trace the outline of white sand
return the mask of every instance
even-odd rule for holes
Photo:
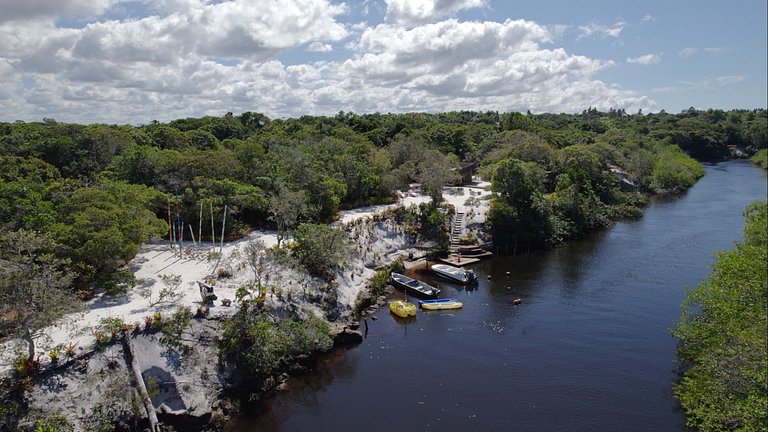
[[[127,323],[141,322],[158,311],[168,315],[181,306],[189,306],[194,313],[202,303],[197,283],[223,266],[232,271],[233,276],[216,282],[215,293],[219,298],[210,309],[210,314],[232,314],[236,311],[235,290],[245,282],[253,278],[252,270],[238,260],[238,251],[248,240],[261,239],[268,247],[277,244],[276,233],[271,231],[255,231],[247,237],[224,245],[221,260],[208,260],[207,256],[214,246],[206,243],[186,249],[182,257],[165,242],[146,243],[128,266],[143,283],[124,295],[113,297],[98,295],[89,303],[89,311],[68,316],[57,325],[44,331],[45,336],[37,340],[37,348],[43,362],[47,362],[46,351],[55,346],[76,343],[80,349],[89,349],[94,343],[93,332],[103,318],[118,318]],[[376,268],[392,260],[399,254],[406,254],[410,245],[406,235],[384,222],[373,223],[370,219],[350,234],[357,237],[359,256],[348,263],[345,270],[338,272],[335,282],[339,303],[347,307],[351,306]],[[451,188],[461,193],[445,190],[444,199],[466,213],[466,225],[484,222],[489,192],[482,190],[486,183],[470,188]],[[159,277],[163,275],[181,275],[181,284],[178,288],[179,297],[173,301],[151,307],[149,300],[141,295],[142,290],[151,289],[155,298],[164,286]],[[361,208],[341,213],[339,223],[348,223],[370,217],[376,212],[399,205],[418,204],[430,200],[426,195],[405,197],[397,204]],[[278,284],[283,289],[297,292],[319,282],[290,269],[282,269],[271,276],[270,284]],[[10,358],[19,352],[8,343],[3,346],[1,363],[7,365]],[[481,193],[479,206],[471,208],[465,205],[470,190]],[[221,299],[233,299],[232,307],[222,306]]]

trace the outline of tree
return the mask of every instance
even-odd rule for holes
[[[266,253],[267,249],[265,243],[260,239],[248,241],[244,247],[244,255],[243,260],[252,270],[255,275],[250,287],[258,292],[257,303],[263,303],[266,295],[267,285],[269,281],[269,274],[266,261],[267,260]],[[251,294],[248,286],[245,286],[238,290],[237,297],[239,299]]]
[[[294,232],[294,253],[301,264],[312,274],[322,276],[328,276],[328,270],[345,262],[351,254],[351,246],[347,233],[338,229],[326,225],[310,224],[300,224]]]
[[[66,269],[68,261],[56,258],[53,253],[58,247],[52,240],[44,235],[24,230],[20,230],[0,235],[0,313],[8,319],[1,324],[10,335],[23,339],[28,344],[28,359],[35,359],[35,340],[44,328],[53,324],[66,313],[77,308],[79,304],[69,289],[73,280],[73,274]]]
[[[523,162],[512,159],[507,159],[500,162],[492,181],[492,190],[498,194],[492,202],[488,217],[491,232],[496,244],[504,245],[508,251],[510,244],[515,252],[519,246],[527,246],[543,244],[550,237],[552,229],[549,220],[549,212],[540,193],[536,188],[534,182],[527,173]]]
[[[423,155],[423,159],[419,164],[419,179],[422,184],[422,188],[427,191],[432,199],[433,206],[437,206],[442,200],[442,188],[447,184],[457,182],[460,177],[457,169],[458,163],[453,163],[446,157],[435,150],[426,150]]]
[[[277,191],[269,200],[269,219],[277,224],[277,247],[279,248],[283,239],[284,239],[287,231],[295,226],[299,219],[307,211],[307,199],[305,191],[292,191],[282,184],[278,184]]]
[[[148,133],[159,148],[164,149],[182,150],[188,147],[189,143],[186,136],[176,128],[165,126],[153,126],[148,129]]]
[[[165,197],[156,190],[144,186],[105,181],[94,187],[80,188],[71,193],[58,207],[58,221],[50,227],[49,234],[61,244],[63,252],[72,259],[82,277],[81,282],[86,282],[99,273],[110,273],[133,257],[138,252],[139,248],[149,237],[162,235],[168,228],[167,224],[155,216],[151,209],[161,208]]]

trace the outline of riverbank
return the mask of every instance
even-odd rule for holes
[[[154,406],[170,424],[187,425],[218,424],[232,412],[221,397],[247,382],[252,397],[276,389],[287,375],[270,376],[257,385],[232,370],[222,370],[218,358],[217,336],[221,333],[221,323],[238,311],[237,289],[254,278],[253,271],[244,260],[244,248],[250,241],[261,241],[268,248],[277,244],[276,232],[256,231],[245,238],[222,245],[200,244],[181,253],[166,243],[146,243],[128,266],[138,280],[137,286],[120,296],[97,295],[86,312],[68,316],[58,324],[43,332],[44,337],[36,341],[42,373],[26,396],[31,410],[66,416],[78,429],[91,420],[93,416],[108,410],[114,418],[142,418],[136,407],[138,393],[128,390],[137,379],[129,371],[124,345],[127,338],[133,344]],[[394,205],[370,207],[342,213],[337,226],[348,232],[355,246],[354,257],[336,272],[333,284],[333,309],[310,293],[323,292],[326,281],[314,278],[299,269],[268,262],[270,288],[264,302],[273,310],[295,309],[333,320],[337,343],[358,343],[362,339],[356,327],[352,308],[364,293],[368,281],[377,269],[395,260],[409,261],[409,257],[423,254],[403,228],[376,215]],[[186,328],[169,343],[159,324],[173,319],[185,307],[191,316]],[[471,189],[453,188],[446,196],[446,201],[459,209],[464,208]],[[475,224],[482,223],[489,193],[484,191],[485,201],[473,200],[470,220]],[[212,286],[216,301],[203,303],[198,282]],[[408,206],[428,202],[427,196],[415,194],[401,200],[398,205]],[[288,372],[299,373],[311,358],[288,360]],[[7,344],[3,352],[6,356],[19,349]],[[62,354],[54,362],[48,354],[57,350]],[[129,331],[124,337],[123,326]]]
[[[361,430],[381,432],[391,429],[390,414],[394,412],[414,430],[637,430],[686,431],[684,415],[673,395],[672,382],[678,378],[677,339],[668,332],[680,318],[680,305],[688,287],[694,286],[710,273],[714,252],[729,249],[740,235],[744,205],[766,195],[766,174],[743,160],[705,166],[706,176],[685,194],[650,201],[643,218],[619,221],[612,226],[554,248],[513,256],[496,255],[471,267],[481,279],[473,291],[432,278],[429,273],[419,273],[417,277],[442,284],[443,293],[464,303],[460,311],[420,312],[411,320],[396,320],[383,308],[369,322],[368,336],[361,345],[324,356],[309,375],[287,380],[285,390],[269,400],[246,406],[241,416],[227,428],[228,432],[298,432],[308,430]]]

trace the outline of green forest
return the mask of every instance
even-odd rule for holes
[[[768,203],[756,201],[744,211],[746,222],[742,240],[731,250],[718,254],[712,274],[690,293],[684,305],[683,317],[674,332],[681,340],[679,351],[685,367],[685,373],[676,387],[676,394],[687,414],[689,425],[703,431],[735,430],[748,431],[764,431],[768,425],[768,376],[768,349],[766,342],[768,315],[766,307],[768,300],[766,264],[768,260]]]
[[[277,230],[278,251],[288,250],[312,275],[321,276],[342,254],[322,245],[333,244],[344,250],[346,242],[335,240],[340,232],[325,224],[335,220],[341,210],[396,201],[395,192],[417,182],[433,201],[417,209],[395,212],[439,239],[445,216],[437,209],[444,186],[461,182],[460,168],[474,165],[494,193],[487,218],[488,235],[499,253],[521,253],[574,239],[620,219],[640,217],[649,195],[681,193],[705,174],[700,162],[747,156],[764,168],[768,142],[768,110],[687,110],[680,113],[628,114],[622,110],[602,112],[590,108],[579,114],[534,114],[462,111],[434,114],[427,113],[306,116],[295,119],[271,119],[259,113],[183,119],[144,125],[65,124],[49,118],[39,123],[0,123],[0,305],[0,338],[17,337],[27,342],[29,362],[34,358],[36,333],[66,313],[77,310],[100,289],[110,294],[124,292],[137,281],[125,266],[148,239],[167,239],[173,223],[183,222],[184,241],[227,241],[242,238],[256,227]],[[277,369],[287,352],[317,343],[326,350],[332,343],[325,320],[312,318],[304,326],[288,319],[274,332],[267,331],[270,324],[244,307],[225,328],[222,351],[247,369]],[[698,400],[701,393],[712,393],[695,379],[710,374],[701,353],[707,349],[697,332],[711,332],[696,315],[686,315],[679,332],[685,343],[682,353],[694,366],[679,388],[680,399],[699,425],[711,421],[695,417],[698,411],[709,412],[710,402]],[[710,297],[720,294],[715,277],[690,300],[706,310]],[[745,406],[734,407],[738,419],[748,418],[763,399],[748,397]],[[243,350],[241,334],[246,334],[255,349]],[[260,283],[253,290],[263,302],[265,288]],[[8,406],[2,405],[0,415],[16,416]],[[260,256],[264,245],[254,246],[253,257]],[[741,250],[754,242],[749,234]],[[258,260],[251,260],[258,277]],[[206,229],[225,226],[221,232]]]
[[[147,238],[167,236],[171,213],[190,226],[221,224],[225,204],[228,210],[225,239],[239,238],[255,227],[277,228],[282,237],[301,222],[324,223],[334,220],[339,210],[393,201],[393,191],[418,181],[430,193],[439,195],[441,186],[457,181],[456,169],[462,161],[478,162],[480,176],[492,181],[497,197],[489,214],[490,230],[497,247],[510,252],[555,244],[608,224],[614,219],[640,215],[647,195],[679,192],[691,186],[704,172],[695,160],[719,160],[730,157],[735,146],[750,154],[768,147],[768,110],[700,111],[692,108],[677,114],[628,114],[622,110],[602,112],[590,108],[579,114],[533,114],[461,111],[438,114],[357,114],[341,112],[335,116],[305,116],[294,119],[272,119],[254,112],[218,117],[189,118],[138,126],[63,124],[47,117],[42,123],[0,123],[0,216],[5,234],[28,230],[44,237],[57,258],[67,263],[77,290],[84,290],[94,281],[106,287],[118,283],[116,270],[128,261]],[[213,240],[203,231],[203,240]]]

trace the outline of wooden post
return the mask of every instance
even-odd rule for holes
[[[179,243],[179,257],[182,258],[183,252],[183,237],[184,233],[183,226],[183,221],[181,217],[179,210],[177,206],[177,213],[178,225],[179,235],[178,239]]]
[[[215,249],[215,238],[213,212],[212,199],[210,202],[211,226],[212,244],[212,249]]]
[[[169,240],[169,245],[172,250],[174,245],[173,242],[173,236],[174,228],[171,221],[170,202],[169,200],[167,204],[168,220]]]
[[[201,200],[200,209],[199,223],[199,227],[198,240],[199,238],[202,243],[202,227],[203,207],[203,203]]]
[[[197,249],[197,245],[193,230],[191,226],[191,224],[188,224],[189,229],[195,249]]]
[[[223,215],[223,219],[221,237],[221,246],[220,251],[223,255],[223,250],[224,236],[226,220],[227,210],[227,205],[225,204]]]

